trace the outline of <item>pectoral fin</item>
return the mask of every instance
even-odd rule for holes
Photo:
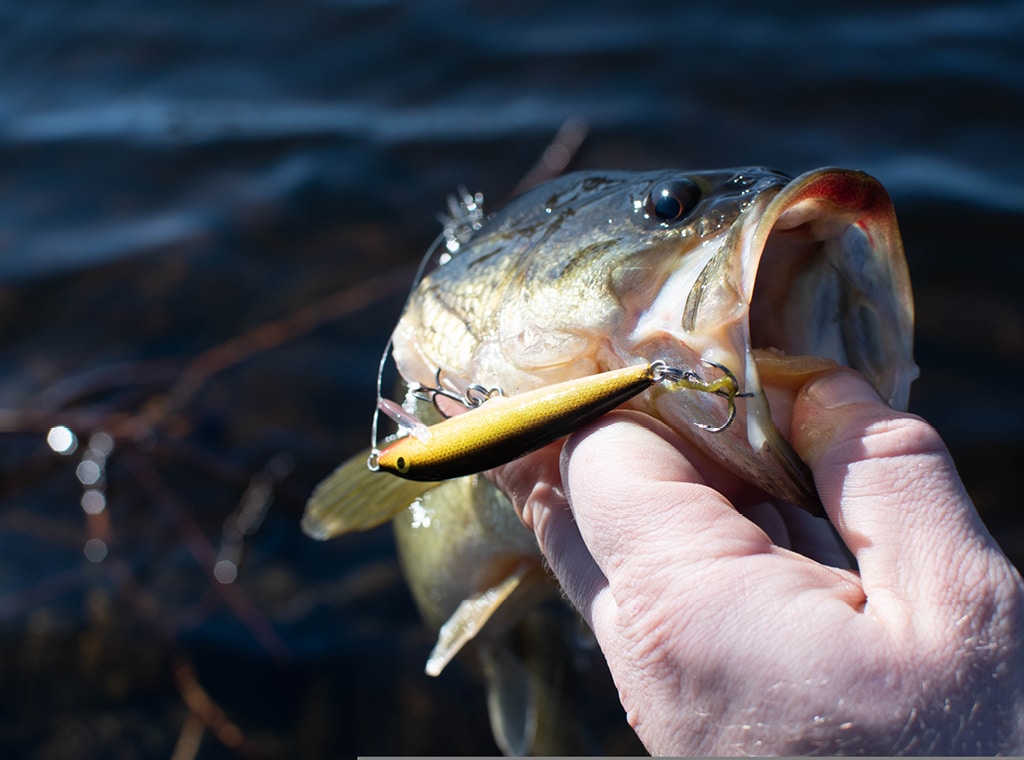
[[[413,481],[369,470],[366,463],[370,453],[368,449],[349,459],[318,485],[307,503],[301,525],[304,531],[314,539],[323,540],[347,533],[370,529],[388,521],[437,483]]]
[[[534,560],[523,560],[517,564],[511,572],[496,584],[463,600],[452,615],[440,628],[437,641],[428,659],[425,670],[428,675],[435,676],[439,675],[447,665],[466,643],[472,640],[497,610],[520,585],[531,572],[539,568]]]

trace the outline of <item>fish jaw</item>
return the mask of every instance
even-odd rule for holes
[[[706,364],[703,372],[716,372],[705,362],[716,362],[734,371],[745,394],[736,423],[723,433],[709,434],[694,427],[692,421],[712,422],[705,415],[726,413],[720,400],[653,389],[648,395],[649,410],[734,471],[773,495],[820,513],[820,507],[812,475],[787,441],[788,419],[782,414],[773,419],[770,397],[788,410],[797,391],[812,375],[839,364],[862,372],[893,408],[906,408],[910,385],[918,372],[912,357],[913,305],[908,271],[891,201],[880,183],[864,173],[837,169],[821,169],[799,176],[783,187],[762,192],[726,233],[704,245],[709,251],[676,270],[650,309],[638,321],[631,337],[630,354]]]

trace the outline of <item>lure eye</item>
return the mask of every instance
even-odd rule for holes
[[[669,223],[677,221],[687,216],[697,205],[701,198],[701,191],[697,184],[689,180],[679,179],[660,183],[655,186],[646,199],[644,205],[644,210],[647,217],[655,219],[663,223]]]
[[[399,456],[396,460],[395,464],[397,469],[400,473],[404,473],[408,472],[409,468],[409,464],[405,458],[406,457]]]

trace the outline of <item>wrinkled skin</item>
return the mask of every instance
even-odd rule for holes
[[[810,467],[830,521],[838,531],[786,504],[753,503],[750,491],[659,422],[632,412],[616,412],[558,444],[504,467],[494,475],[531,531],[569,598],[590,624],[606,657],[630,721],[648,750],[655,754],[1018,754],[1024,751],[1024,583],[978,518],[939,435],[922,419],[887,408],[867,382],[847,369],[818,375],[797,393],[792,409],[792,445]]]

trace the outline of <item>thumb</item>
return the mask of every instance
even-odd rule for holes
[[[968,603],[962,598],[966,572],[985,573],[987,555],[999,551],[970,501],[946,447],[936,431],[921,418],[890,409],[861,375],[846,368],[817,376],[800,391],[794,404],[792,434],[794,447],[812,469],[823,504],[837,530],[858,561],[865,594],[875,610],[903,618],[907,624],[933,621],[910,620],[911,608],[917,616],[925,609],[952,611]]]

